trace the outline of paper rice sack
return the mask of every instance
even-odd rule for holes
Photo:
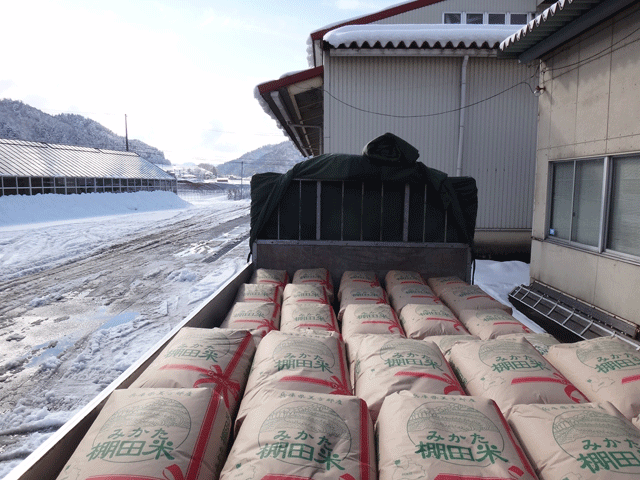
[[[344,289],[341,296],[340,306],[338,314],[338,319],[340,322],[348,305],[366,305],[373,304],[388,305],[389,303],[386,291],[380,286],[374,286],[356,285]]]
[[[240,285],[235,300],[236,303],[245,302],[259,302],[263,303],[268,302],[282,305],[282,295],[283,291],[281,287],[273,284],[264,283],[254,284],[250,283]]]
[[[449,276],[447,277],[432,277],[427,279],[427,284],[432,290],[436,295],[440,296],[444,291],[449,290],[456,287],[469,286],[469,284],[456,276]]]
[[[290,283],[285,287],[283,295],[283,304],[304,303],[311,303],[332,304],[326,290],[322,285],[314,284],[296,284]]]
[[[538,480],[532,467],[501,413],[493,401],[479,397],[469,397],[450,395],[415,395],[405,391],[386,397],[376,423],[376,437],[378,448],[379,480]]]
[[[563,374],[587,395],[593,402],[601,402],[610,401],[628,420],[640,415],[640,353],[632,346],[615,338],[605,337],[568,344],[559,344],[550,347],[546,357]]]
[[[224,399],[226,407],[233,416],[237,408],[244,390],[255,351],[255,345],[251,334],[247,330],[210,329],[183,327],[155,359],[128,388],[195,388],[202,387],[214,389]]]
[[[339,302],[341,299],[342,292],[346,287],[361,286],[367,286],[371,287],[380,286],[380,282],[374,271],[345,271],[341,278],[337,297]]]
[[[233,305],[223,324],[228,328],[233,329],[243,329],[251,331],[258,341],[271,330],[278,330],[280,325],[280,317],[281,313],[279,304],[271,302],[250,302],[238,302]]]
[[[518,405],[514,407],[508,419],[541,480],[569,479],[574,480],[627,480],[640,478],[640,431],[611,404],[605,402],[579,405]]]
[[[222,399],[214,390],[206,388],[189,389],[135,389],[115,390],[111,395],[60,474],[58,480],[112,479],[149,480],[183,479],[206,480],[216,478],[225,460],[231,429],[231,419]]]
[[[477,337],[469,334],[462,334],[458,335],[440,335],[427,337],[427,340],[434,342],[439,348],[445,357],[448,362],[450,359],[450,351],[453,345],[460,342],[481,340]]]
[[[390,334],[386,335],[382,338],[376,334],[354,334],[344,339],[348,364],[349,376],[352,387],[355,387],[355,376],[357,357],[358,350],[361,343],[366,337],[371,337],[379,341],[387,340],[393,338],[400,339],[405,337],[399,334]]]
[[[404,331],[395,312],[390,305],[378,304],[355,305],[353,304],[346,307],[342,318],[342,334],[345,339],[355,334],[400,334],[405,337]]]
[[[351,395],[352,391],[347,369],[345,350],[344,344],[337,333],[306,330],[287,333],[272,331],[260,342],[256,352],[244,395],[238,412],[237,429],[249,411],[257,406],[256,394],[263,389],[296,390],[327,394]]]
[[[291,332],[296,330],[305,329],[331,331],[339,332],[336,316],[332,307],[328,304],[306,303],[290,303],[283,305],[281,317],[280,331],[285,332]]]
[[[385,287],[388,293],[397,285],[426,285],[426,282],[422,276],[417,272],[411,271],[393,270],[389,270],[385,277]]]
[[[408,304],[399,312],[399,317],[407,337],[417,339],[424,339],[436,335],[468,335],[469,333],[460,321],[455,316],[447,306],[441,304],[436,305]]]
[[[459,319],[465,326],[469,332],[483,340],[487,340],[496,338],[502,335],[517,333],[532,333],[530,329],[504,310],[500,309],[479,309],[477,310],[464,310],[460,312]]]
[[[377,467],[373,429],[365,402],[352,396],[314,394],[301,391],[267,391],[260,393],[256,407],[250,411],[236,438],[220,477],[221,480],[373,480],[377,480]]]
[[[324,268],[316,268],[312,269],[300,269],[295,272],[292,281],[293,284],[315,284],[324,287],[329,298],[329,303],[333,303],[334,297],[334,287],[330,272]]]
[[[279,286],[283,289],[289,282],[289,278],[288,274],[286,270],[275,270],[271,269],[257,268],[251,278],[250,283],[260,283],[273,284]]]
[[[449,358],[450,363],[460,381],[469,395],[486,397],[495,401],[507,417],[513,405],[537,403],[551,404],[574,403],[587,403],[589,400],[530,344],[523,339],[515,340],[495,340],[460,342],[452,346]]]
[[[424,394],[428,393],[441,394],[465,395],[466,394],[437,346],[431,342],[403,338],[395,339],[370,335],[365,337],[359,345],[355,370],[355,394],[367,403],[373,421],[375,422],[382,403],[387,395],[404,390]]]
[[[443,292],[440,295],[441,300],[453,311],[457,318],[461,319],[461,312],[464,310],[474,310],[497,309],[503,310],[509,314],[512,314],[512,308],[496,300],[485,292],[479,287],[474,284],[469,286],[461,286],[452,288]]]
[[[437,297],[427,285],[397,285],[389,291],[389,302],[398,314],[407,304],[437,305],[442,304],[441,300]]]
[[[560,342],[552,335],[548,333],[520,333],[516,334],[501,335],[499,339],[503,340],[524,338],[526,340],[540,352],[543,356],[547,355],[550,346],[559,344]]]

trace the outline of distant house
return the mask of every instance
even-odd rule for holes
[[[472,176],[478,181],[479,197],[476,243],[481,252],[490,248],[493,252],[528,251],[530,244],[534,175],[537,103],[533,88],[538,80],[535,70],[514,60],[497,58],[499,43],[535,16],[536,0],[423,0],[406,2],[370,15],[346,21],[312,32],[308,42],[310,68],[257,86],[256,98],[306,157],[324,153],[359,153],[368,141],[386,132],[394,133],[418,148],[422,163],[455,176]]]
[[[621,333],[637,339],[640,319],[640,2],[625,0],[587,1],[581,0],[561,0],[551,6],[532,22],[505,40],[501,46],[502,53],[539,69],[539,111],[531,270],[532,284],[516,290],[511,296],[549,323],[576,332],[579,339],[599,334]]]
[[[177,192],[176,179],[155,165],[130,152],[118,151],[16,140],[0,139],[0,195],[71,194],[102,192],[122,192],[164,190]]]

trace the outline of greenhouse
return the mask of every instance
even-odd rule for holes
[[[163,190],[177,192],[176,179],[154,164],[149,162],[133,152],[108,150],[102,149],[16,140],[0,139],[0,195],[73,194],[100,192],[126,192]]]

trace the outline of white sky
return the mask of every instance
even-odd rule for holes
[[[311,32],[329,24],[380,10],[396,3],[392,0],[241,0],[223,2],[219,0],[0,0],[3,21],[0,34],[3,56],[0,72],[0,98],[18,100],[53,115],[60,113],[76,113],[96,120],[119,135],[125,135],[123,115],[127,114],[129,138],[141,140],[163,151],[173,164],[193,161],[219,164],[263,145],[279,143],[287,139],[253,97],[253,89],[257,84],[278,78],[285,73],[307,68],[306,41]]]

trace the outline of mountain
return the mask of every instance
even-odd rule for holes
[[[45,113],[20,101],[1,99],[0,104],[0,138],[89,147],[125,151],[125,138],[114,133],[94,120],[75,114],[60,114],[53,116]],[[129,140],[129,150],[137,153],[143,158],[155,164],[171,165],[170,161],[165,158],[163,152],[138,140]]]
[[[256,173],[271,172],[284,173],[297,163],[305,159],[290,140],[277,144],[264,146],[247,153],[238,158],[216,166],[217,171],[219,176],[227,176],[231,175],[248,177]]]

